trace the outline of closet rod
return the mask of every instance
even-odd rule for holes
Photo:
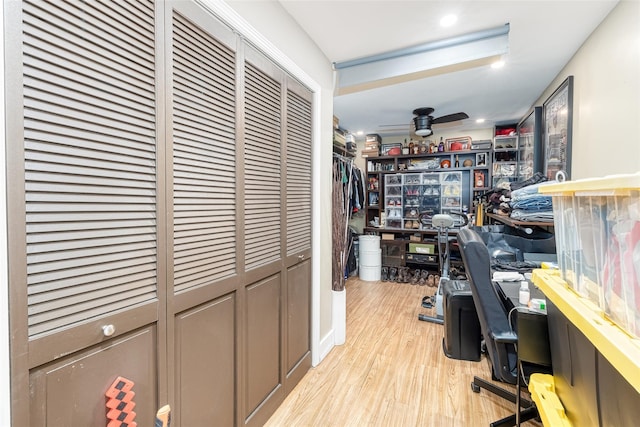
[[[354,162],[354,159],[352,158],[346,157],[336,153],[332,153],[334,158],[337,158],[346,162]]]

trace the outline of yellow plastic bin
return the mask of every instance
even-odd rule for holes
[[[555,391],[554,381],[553,376],[546,374],[531,374],[529,382],[529,389],[532,399],[536,404],[537,409],[544,426],[559,427],[571,427],[572,425],[566,414],[563,406],[558,396]]]
[[[539,193],[552,196],[558,261],[561,276],[576,292],[588,298],[604,311],[610,318],[635,337],[640,337],[640,173],[574,181],[540,186]]]

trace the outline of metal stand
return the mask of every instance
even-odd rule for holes
[[[430,316],[419,313],[418,319],[422,321],[426,321],[438,324],[444,324],[443,299],[443,292],[442,288],[443,280],[449,280],[449,235],[448,230],[453,227],[455,221],[449,214],[437,214],[433,216],[431,223],[438,231],[437,239],[438,241],[439,264],[441,275],[435,295],[427,300],[423,298],[422,306],[426,308],[436,308],[436,316]]]

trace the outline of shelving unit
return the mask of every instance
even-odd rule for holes
[[[367,199],[365,233],[390,234],[393,240],[382,240],[383,250],[383,257],[389,265],[408,265],[418,268],[425,268],[434,271],[438,270],[437,231],[420,223],[419,216],[424,213],[428,217],[441,212],[461,212],[465,206],[471,211],[473,199],[477,192],[484,192],[490,188],[492,151],[488,148],[483,150],[471,150],[392,156],[376,156],[367,151]],[[434,254],[418,254],[409,252],[409,243],[429,243],[437,247]],[[452,264],[460,266],[459,256],[451,257]],[[454,235],[458,232],[454,228],[450,233]],[[446,162],[454,167],[443,167]],[[456,252],[454,244],[451,251]],[[383,225],[378,227],[371,224]]]
[[[518,135],[515,133],[517,124],[496,126],[492,154],[493,152],[492,187],[495,187],[504,182],[512,182],[517,180],[518,176]],[[513,133],[503,134],[513,128]]]
[[[381,224],[383,218],[392,222],[384,228],[415,230],[419,213],[424,211],[438,213],[443,209],[447,211],[462,211],[465,206],[471,212],[473,199],[477,192],[484,192],[490,188],[492,151],[488,149],[415,154],[411,155],[367,157],[367,215],[366,222],[368,227],[378,219],[377,223]],[[459,179],[459,194],[450,193],[451,185],[445,185],[448,197],[436,200],[433,185],[440,187],[443,172],[450,179]],[[470,166],[452,167],[441,167],[446,161],[455,166],[457,158],[458,165],[471,164]],[[395,207],[398,200],[401,204],[402,210]],[[394,178],[387,178],[394,175],[401,177],[399,181]],[[386,191],[387,184],[392,188],[390,193]],[[414,208],[418,208],[418,213],[411,213]],[[389,206],[390,201],[394,202],[394,206]],[[413,194],[416,190],[422,194]],[[400,194],[395,193],[401,188]]]

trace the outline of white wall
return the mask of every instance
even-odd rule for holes
[[[5,125],[4,118],[0,122],[0,231],[0,426],[10,426],[10,393],[9,332],[8,282],[8,255],[6,207],[6,160],[5,156],[6,150]],[[3,81],[0,87],[0,117],[5,118],[4,87],[4,61],[0,61],[0,75]],[[4,58],[4,9],[3,2],[0,6],[0,58]]]
[[[537,101],[535,105],[541,105],[556,88],[570,75],[574,75],[573,125],[571,179],[577,179],[640,171],[640,3],[636,0],[622,0],[584,43],[565,67]]]

